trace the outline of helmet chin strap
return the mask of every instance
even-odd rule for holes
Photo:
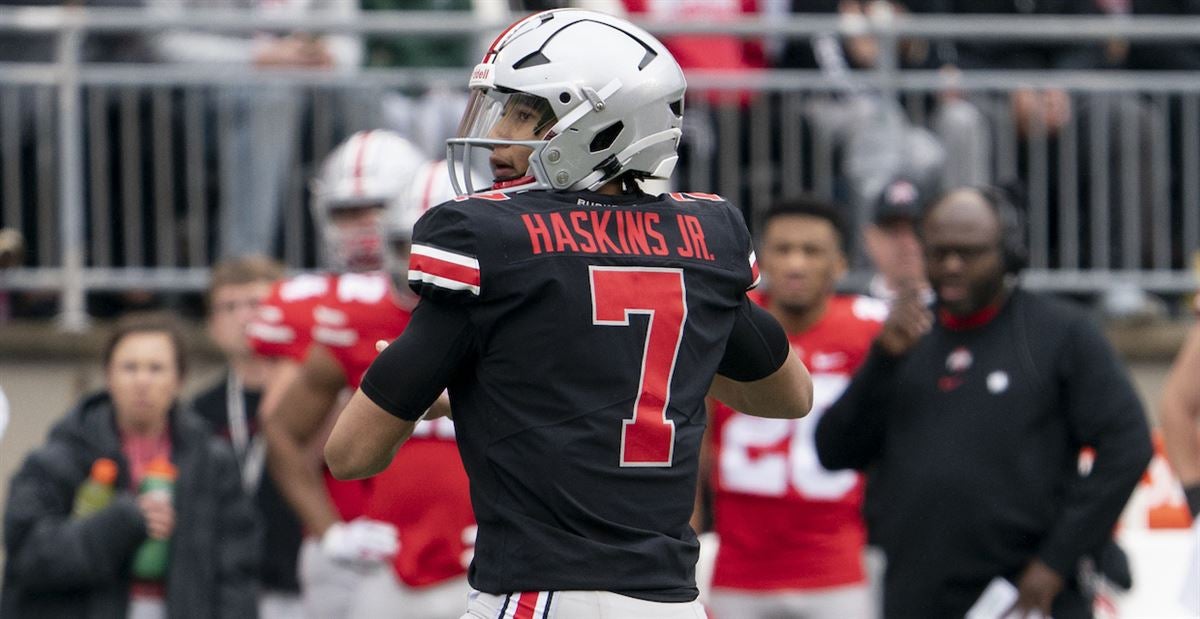
[[[527,174],[523,176],[506,180],[495,180],[492,185],[492,190],[501,190],[526,184],[532,183],[536,181],[535,177]]]

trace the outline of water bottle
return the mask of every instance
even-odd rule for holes
[[[151,538],[144,541],[135,554],[132,569],[134,577],[141,580],[161,580],[165,575],[168,563],[169,539],[155,539]],[[141,495],[157,495],[168,502],[172,500],[175,480],[177,476],[176,467],[165,459],[158,459],[149,463],[139,491]]]
[[[117,464],[109,458],[98,458],[92,465],[89,477],[77,490],[72,513],[74,517],[84,517],[103,509],[112,501],[114,494],[114,485],[117,474]]]

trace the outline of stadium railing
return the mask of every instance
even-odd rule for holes
[[[1200,249],[1200,74],[1192,72],[1074,71],[973,71],[960,73],[899,69],[898,43],[904,39],[1102,42],[1113,40],[1200,43],[1200,17],[1133,17],[889,16],[852,23],[833,16],[752,17],[715,24],[640,21],[657,34],[728,34],[779,39],[874,34],[881,41],[879,63],[870,70],[766,70],[747,72],[689,71],[689,116],[704,119],[719,148],[698,147],[699,138],[684,135],[689,158],[679,172],[688,190],[717,192],[744,201],[753,216],[776,196],[805,190],[832,197],[843,196],[839,145],[807,113],[814,102],[838,104],[855,93],[901,102],[907,123],[926,125],[935,95],[953,89],[988,114],[990,179],[1023,178],[1027,191],[1031,264],[1023,279],[1028,286],[1067,292],[1093,293],[1124,282],[1168,295],[1190,291],[1197,285],[1185,258]],[[311,266],[315,259],[304,188],[315,162],[347,132],[379,122],[358,105],[389,92],[461,87],[466,69],[370,68],[346,72],[87,62],[82,55],[86,36],[102,33],[154,34],[179,29],[232,33],[291,31],[367,34],[459,34],[477,39],[504,26],[457,13],[384,12],[348,18],[327,16],[269,17],[247,13],[199,11],[172,18],[129,9],[0,8],[0,31],[53,35],[57,43],[54,63],[0,62],[0,224],[24,232],[31,256],[23,267],[0,271],[0,290],[57,290],[61,295],[61,326],[74,331],[87,325],[85,294],[99,290],[201,291],[218,250],[215,237],[224,199],[214,160],[217,144],[231,137],[213,102],[213,90],[225,87],[295,86],[307,107],[302,145],[291,158],[276,252],[294,267]],[[1057,88],[1067,91],[1074,105],[1092,110],[1084,120],[1074,114],[1057,140],[1035,126],[1022,140],[1006,106],[1008,94],[1016,88]],[[759,93],[743,105],[719,105],[745,91]],[[855,203],[855,221],[867,220],[870,204]],[[1131,106],[1152,114],[1123,114]]]

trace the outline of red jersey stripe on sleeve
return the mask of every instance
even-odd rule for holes
[[[413,244],[411,252],[409,275],[409,281],[417,281],[451,290],[467,290],[478,296],[480,289],[480,274],[478,261],[472,257],[421,244]]]
[[[749,262],[751,270],[751,274],[752,282],[748,289],[756,288],[761,283],[761,275],[757,263],[755,251],[751,251],[749,257]]]

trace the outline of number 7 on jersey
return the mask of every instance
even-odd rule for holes
[[[644,314],[648,316],[647,335],[640,367],[638,393],[632,418],[623,421],[620,460],[621,467],[668,467],[672,464],[675,430],[674,421],[667,419],[666,412],[670,399],[670,386],[678,355],[687,313],[686,294],[682,269],[666,268],[589,266],[594,325],[629,327],[631,314]]]

